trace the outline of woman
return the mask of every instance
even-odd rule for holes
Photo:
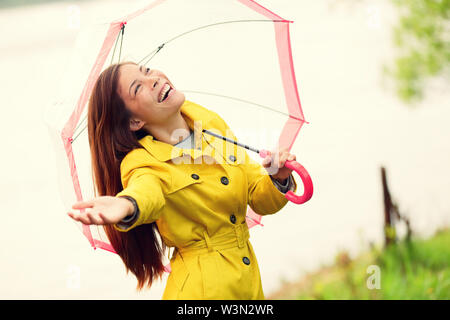
[[[284,166],[285,160],[295,160],[296,156],[284,150],[273,152],[260,164],[251,160],[245,150],[231,145],[202,132],[202,128],[216,132],[236,140],[226,123],[215,113],[186,99],[183,93],[177,90],[162,72],[128,62],[111,66],[102,72],[95,85],[89,102],[88,129],[94,177],[98,197],[91,200],[75,203],[73,209],[87,209],[82,212],[68,212],[70,217],[85,224],[103,225],[111,244],[122,259],[127,269],[137,277],[138,289],[151,285],[152,281],[163,274],[162,256],[166,246],[175,248],[171,260],[171,270],[162,299],[264,299],[259,270],[251,243],[245,218],[248,204],[256,212],[263,215],[277,213],[287,202],[284,193],[297,187],[290,170]],[[161,235],[162,244],[158,242],[157,232]]]

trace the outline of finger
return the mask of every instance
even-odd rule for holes
[[[68,212],[68,215],[73,219],[76,221],[80,222],[87,225],[91,224],[91,222],[87,215],[83,213],[84,214],[76,214],[72,212]]]
[[[277,163],[279,168],[283,168],[287,159],[289,155],[290,154],[285,152],[281,154]]]
[[[283,158],[284,151],[278,150],[279,151],[274,151],[272,154],[272,160],[273,166],[277,168],[281,168],[282,166],[282,162],[281,162]]]
[[[88,212],[88,216],[90,220],[93,224],[100,225],[104,224],[103,223],[102,219],[97,215],[99,214],[89,213]]]
[[[94,205],[94,200],[90,200],[88,201],[80,201],[75,203],[72,207],[73,209],[77,209],[92,208]]]
[[[88,225],[92,224],[92,223],[87,213],[83,213],[78,215],[78,221],[82,222],[83,224]]]
[[[280,164],[283,159],[283,162],[286,158],[287,160],[287,156],[289,153],[286,148],[282,148],[284,149],[279,149],[277,153],[276,154],[276,158],[275,158],[277,163]]]
[[[262,163],[263,167],[270,167],[270,165],[272,161],[271,156],[267,156],[263,159]]]
[[[292,161],[296,160],[296,156],[293,154],[289,154],[288,158],[287,159],[287,160]]]
[[[72,213],[68,213],[69,216],[74,220],[78,222],[82,222],[81,217],[81,215]]]
[[[274,149],[273,153],[278,155],[279,156],[280,156],[285,153],[289,153],[289,152],[288,148],[282,147],[284,148],[279,148],[275,151]]]
[[[276,151],[268,151],[266,156],[265,158],[265,162],[266,160],[268,164],[269,164],[273,163],[276,155],[277,154]]]
[[[76,215],[72,212],[67,212],[68,216],[74,220],[77,221],[79,221],[79,219],[78,215]]]
[[[279,163],[281,167],[285,167],[286,163],[286,161],[294,161],[296,160],[296,156],[295,155],[288,152],[286,152],[281,156],[280,163]]]
[[[105,217],[102,213],[99,213],[98,215],[101,220],[102,220],[102,224],[109,224],[111,223],[109,219]]]

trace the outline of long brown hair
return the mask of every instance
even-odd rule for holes
[[[119,73],[121,65],[133,62],[123,62],[110,66],[101,73],[95,84],[89,101],[88,118],[88,131],[93,173],[93,178],[97,196],[114,196],[123,190],[120,172],[120,163],[127,153],[136,148],[143,148],[138,140],[148,134],[145,130],[131,131],[129,126],[131,114],[117,92]],[[104,229],[111,244],[121,258],[125,265],[127,274],[130,270],[137,278],[137,290],[141,290],[146,283],[149,289],[153,280],[162,276],[164,267],[162,262],[162,258],[165,248],[164,244],[158,240],[159,233],[155,223],[143,224],[126,232],[117,231],[112,225],[105,225]]]

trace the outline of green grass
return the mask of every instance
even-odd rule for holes
[[[437,233],[429,239],[423,239],[413,238],[410,242],[402,241],[385,249],[374,249],[356,258],[351,260],[346,252],[341,252],[336,258],[335,264],[308,275],[296,283],[286,286],[279,292],[268,298],[277,299],[331,299],[335,300],[350,299],[409,299],[413,300],[422,299],[450,299],[450,230],[445,230]],[[375,275],[367,268],[372,265],[379,266],[379,288],[369,289],[367,283]],[[368,283],[375,284],[372,280]]]

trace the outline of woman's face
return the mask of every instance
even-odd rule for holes
[[[124,64],[119,68],[118,93],[124,102],[127,109],[133,114],[130,126],[131,130],[138,130],[147,124],[164,125],[181,107],[185,100],[184,94],[176,90],[165,74],[157,70],[134,64]]]

